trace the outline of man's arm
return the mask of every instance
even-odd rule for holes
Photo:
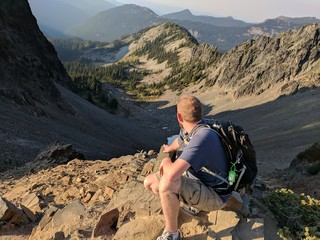
[[[160,175],[162,175],[166,174],[166,176],[167,180],[172,181],[174,181],[180,178],[185,171],[190,167],[190,164],[184,160],[179,158],[174,162],[172,162],[170,158],[164,158],[161,164],[160,169]]]
[[[179,149],[180,146],[179,145],[178,136],[172,143],[171,145],[163,144],[164,150],[165,153],[169,153]]]

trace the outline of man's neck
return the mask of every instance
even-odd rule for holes
[[[188,133],[190,133],[193,128],[199,123],[197,121],[196,123],[190,122],[185,122],[183,128],[184,126],[185,131]]]

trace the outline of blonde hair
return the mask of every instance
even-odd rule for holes
[[[199,99],[191,95],[190,95],[184,94],[186,95],[181,95],[178,99],[177,107],[177,111],[185,121],[192,122],[197,122],[201,120],[202,118],[202,105]]]

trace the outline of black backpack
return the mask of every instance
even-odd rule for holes
[[[258,172],[256,160],[256,153],[247,133],[243,129],[242,127],[235,125],[230,121],[222,121],[206,119],[206,125],[212,129],[218,134],[221,139],[224,148],[227,154],[229,162],[229,175],[227,180],[229,184],[229,188],[233,190],[237,190],[244,187],[246,188],[252,185],[256,177]]]

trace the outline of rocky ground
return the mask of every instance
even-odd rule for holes
[[[154,239],[162,232],[164,220],[159,199],[156,195],[145,190],[142,183],[146,175],[156,170],[164,154],[153,151],[143,152],[111,159],[110,161],[96,160],[68,160],[68,154],[72,152],[69,145],[56,145],[45,150],[34,161],[27,164],[23,167],[5,172],[1,175],[0,190],[0,240],[50,239]],[[291,168],[275,174],[277,179],[282,181],[284,185],[266,185],[258,178],[251,191],[244,195],[241,201],[236,194],[223,210],[209,213],[201,212],[198,216],[193,216],[181,210],[179,216],[179,226],[183,239],[195,240],[228,239],[262,239],[273,240],[280,239],[277,233],[279,226],[274,216],[267,208],[263,201],[264,197],[272,187],[290,187],[299,189],[306,193],[306,188],[302,189],[306,183],[315,190],[319,190],[317,186],[319,179],[319,174],[313,177],[307,176],[303,166],[311,166],[305,162],[295,161]]]
[[[76,159],[63,164],[52,161],[48,162],[41,159],[27,165],[22,168],[6,172],[1,178],[0,191],[0,214],[1,224],[0,239],[90,239],[153,239],[162,232],[164,221],[158,197],[145,190],[142,183],[146,175],[155,170],[157,159],[156,151],[149,151],[112,159],[108,161],[85,161]],[[179,218],[181,233],[185,239],[230,239],[231,235],[238,236],[243,236],[242,239],[263,239],[263,235],[268,239],[276,239],[276,223],[271,214],[255,204],[254,213],[247,221],[233,211],[226,211],[207,213],[202,213],[195,217],[181,211]],[[62,145],[60,151],[64,149]],[[59,161],[64,159],[59,157]]]

